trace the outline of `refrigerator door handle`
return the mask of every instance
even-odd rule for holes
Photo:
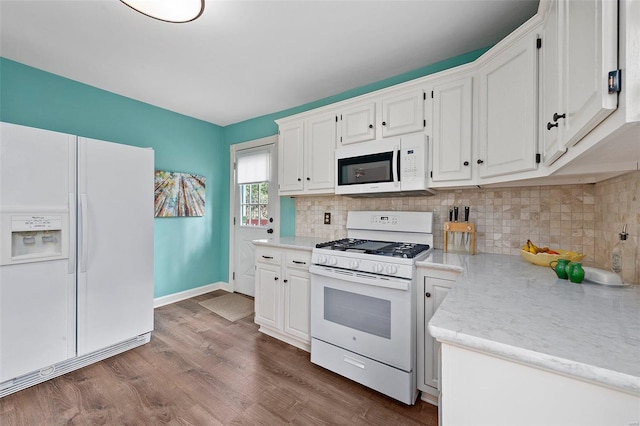
[[[80,205],[81,209],[80,216],[80,245],[81,243],[80,251],[81,255],[80,260],[80,272],[86,272],[86,268],[88,252],[88,228],[87,205],[87,201],[86,194],[80,194]]]
[[[75,229],[75,215],[76,217],[75,194],[73,193],[69,193],[68,201],[69,205],[69,226],[67,232],[69,236],[69,249],[68,274],[74,274],[76,269],[76,247],[75,232],[71,232],[72,229]],[[75,238],[70,238],[72,234]]]

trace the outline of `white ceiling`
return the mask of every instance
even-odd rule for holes
[[[494,44],[537,12],[538,0],[479,0],[367,1],[363,0],[335,1],[294,0],[284,1],[207,0],[204,14],[196,21],[185,24],[169,24],[143,16],[116,0],[20,0],[16,1],[0,0],[0,56],[128,97],[219,125],[226,125],[305,104],[429,65],[448,58]]]

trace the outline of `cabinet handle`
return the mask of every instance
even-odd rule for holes
[[[558,121],[561,117],[563,120],[566,116],[566,114],[562,113],[564,114],[559,115],[558,113],[554,113],[553,118],[554,121]]]
[[[262,258],[267,259],[273,259],[273,256],[268,256],[262,255]]]
[[[368,126],[371,130],[373,127],[373,125],[371,124]]]
[[[479,159],[477,160],[477,164],[482,164],[485,162],[483,160]]]
[[[465,166],[469,166],[470,163],[467,161],[466,161],[462,164]]]
[[[382,122],[382,126],[386,126],[387,123],[384,121]]]
[[[431,293],[430,292],[426,292],[425,295],[428,299],[429,298],[431,297]]]
[[[551,130],[553,127],[557,127],[560,125],[557,122],[553,124],[550,122],[548,122],[546,128],[547,126],[547,130]]]
[[[293,260],[292,262],[296,264],[302,265],[306,265],[306,262],[302,261]]]

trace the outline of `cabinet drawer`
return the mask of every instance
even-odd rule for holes
[[[408,404],[415,404],[416,390],[413,374],[389,366],[338,347],[316,339],[312,339],[311,348],[311,362],[335,372],[341,375]]]
[[[287,252],[286,255],[285,265],[290,268],[297,268],[307,270],[309,269],[311,258],[311,253],[304,251],[305,252],[299,251],[294,251],[292,252]]]
[[[257,248],[255,252],[256,254],[256,261],[263,263],[271,264],[276,265],[280,265],[282,261],[282,252],[278,251],[271,248]]]

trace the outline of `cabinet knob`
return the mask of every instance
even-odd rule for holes
[[[557,122],[553,124],[550,122],[548,122],[546,128],[547,126],[547,130],[550,130],[555,127],[557,127],[560,125]]]
[[[429,298],[431,297],[431,293],[430,292],[426,292],[425,295],[428,299]]]
[[[469,161],[466,161],[462,164],[465,166],[469,166],[470,162],[469,164]]]
[[[482,164],[485,162],[483,160],[479,159],[477,160],[477,164]]]
[[[297,181],[299,181],[299,182],[303,180],[300,178],[298,178]]]
[[[286,279],[284,279],[283,282],[286,283],[289,281]]]
[[[382,123],[383,126],[386,126],[387,123],[384,121]]]
[[[274,280],[277,281],[280,279],[278,277],[274,277]]]
[[[307,177],[306,180],[309,181],[311,180],[310,177]]]
[[[554,121],[557,121],[562,118],[563,120],[566,116],[566,114],[563,114],[565,113],[559,115],[558,113],[554,113],[553,118]]]
[[[370,124],[368,127],[371,129],[374,127],[373,124]]]

